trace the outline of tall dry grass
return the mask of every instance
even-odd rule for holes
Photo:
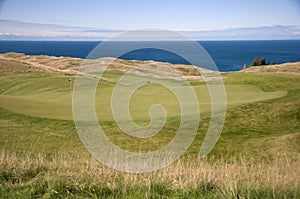
[[[20,183],[23,181],[30,180],[28,176],[33,179],[42,177],[47,179],[66,178],[80,182],[88,179],[91,183],[104,184],[112,189],[121,183],[123,187],[130,186],[141,185],[150,186],[152,182],[166,184],[174,189],[179,188],[195,188],[201,183],[207,183],[221,188],[223,191],[234,192],[240,187],[248,188],[259,187],[268,187],[274,189],[279,189],[287,187],[292,189],[299,190],[300,186],[300,160],[290,160],[288,156],[274,156],[272,160],[260,159],[250,159],[239,158],[229,162],[224,159],[211,160],[188,157],[177,161],[173,164],[167,167],[157,171],[149,173],[135,174],[120,172],[107,167],[90,157],[75,158],[70,156],[57,155],[49,156],[42,154],[32,157],[27,155],[19,156],[4,151],[0,153],[0,164],[1,172],[10,172],[10,176]]]

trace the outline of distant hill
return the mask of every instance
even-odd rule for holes
[[[66,57],[59,57],[42,55],[36,56],[32,56],[19,53],[9,52],[11,53],[0,54],[0,73],[22,73],[27,72],[50,73],[55,73],[72,76],[73,75],[86,75],[78,71],[82,66],[93,68],[94,72],[98,72],[102,70],[120,72],[125,73],[129,73],[141,76],[153,76],[159,78],[182,79],[197,81],[202,81],[201,75],[205,74],[216,73],[213,71],[191,65],[177,64],[173,64],[165,62],[148,61],[128,60],[117,59],[108,57],[95,60],[87,60],[78,58]],[[300,62],[288,63],[275,65],[257,66],[253,66],[246,69],[245,72],[269,72],[292,73],[300,73]]]
[[[128,60],[117,59],[108,57],[95,60],[86,60],[78,58],[64,57],[47,56],[43,55],[37,56],[31,56],[20,53],[11,52],[11,53],[0,54],[0,70],[2,73],[21,72],[33,72],[31,71],[46,73],[60,73],[66,75],[75,75],[78,73],[80,66],[96,66],[97,71],[103,70],[98,67],[109,66],[104,70],[126,73],[126,72],[142,76],[154,76],[173,79],[184,78],[190,80],[202,80],[201,74],[213,73],[213,71],[206,69],[190,65],[177,64],[173,64],[165,62],[148,61]]]

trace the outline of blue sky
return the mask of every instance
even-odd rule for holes
[[[191,31],[195,32],[212,31],[219,32],[231,30],[235,30],[240,31],[241,28],[255,28],[264,26],[273,27],[278,31],[280,27],[286,30],[287,28],[294,29],[289,32],[281,32],[280,34],[286,34],[285,38],[297,36],[300,25],[300,0],[252,0],[250,1],[238,0],[146,0],[61,0],[0,0],[0,20],[5,21],[0,28],[0,33],[8,35],[10,34],[21,35],[30,35],[30,26],[35,23],[44,24],[52,24],[59,25],[69,31],[68,26],[104,30],[130,30],[140,28],[160,28],[178,31]],[[52,26],[41,26],[40,30],[44,29],[44,33],[47,32],[54,35],[56,30],[50,30]],[[9,21],[27,22],[23,24],[24,30],[12,26],[21,26],[13,23],[9,24]],[[80,37],[88,37],[93,34],[85,35],[81,34]],[[36,31],[31,34],[38,36]],[[293,31],[294,36],[288,35]],[[72,32],[76,32],[73,27]],[[41,37],[45,36],[40,33]],[[26,23],[28,27],[26,31]],[[97,37],[97,34],[92,35]]]

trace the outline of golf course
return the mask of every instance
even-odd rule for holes
[[[76,82],[76,75],[83,60],[72,58],[41,56],[25,56],[24,54],[10,53],[0,55],[0,198],[296,198],[300,197],[300,63],[274,66],[261,66],[243,71],[221,73],[226,95],[226,117],[221,136],[214,148],[205,158],[199,159],[198,154],[202,143],[210,124],[211,102],[209,89],[199,73],[193,67],[151,62],[152,65],[162,65],[173,68],[185,76],[196,96],[200,113],[199,127],[196,136],[188,150],[179,159],[169,166],[153,172],[137,174],[127,173],[114,170],[104,165],[91,156],[80,140],[73,119],[72,105],[73,87]],[[95,91],[95,105],[96,115],[102,128],[109,140],[123,150],[135,152],[145,152],[157,150],[168,144],[174,137],[180,124],[181,114],[180,103],[174,94],[168,89],[153,82],[150,76],[148,84],[136,89],[129,101],[130,114],[135,123],[144,126],[150,123],[149,110],[153,104],[159,104],[164,107],[167,115],[166,123],[159,133],[149,138],[135,138],[123,132],[115,121],[111,108],[112,98],[115,88],[122,77],[136,61],[117,60],[116,64],[104,72]],[[132,76],[139,78],[139,74],[133,72]],[[168,81],[181,81],[172,79]],[[130,85],[120,85],[125,87]]]

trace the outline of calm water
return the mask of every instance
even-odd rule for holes
[[[273,61],[277,63],[291,62],[300,61],[300,40],[287,40],[285,41],[199,41],[199,42],[214,60],[220,71],[232,71],[241,70],[245,62],[248,66],[250,64],[254,57],[266,56],[267,62]],[[0,53],[11,52],[17,52],[24,53],[28,55],[41,55],[64,56],[76,57],[81,58],[85,58],[90,52],[94,48],[100,43],[98,42],[85,41],[80,42],[76,41],[0,41]],[[119,57],[125,59],[165,61],[176,64],[177,63],[189,64],[186,60],[181,57],[169,52],[156,49],[142,49],[133,51]],[[113,54],[115,48],[121,48],[125,45],[132,45],[133,42],[118,42],[102,56],[108,56]],[[179,49],[185,44],[182,42],[164,42],[163,45],[172,45]],[[190,54],[197,57],[198,55],[191,51]]]

